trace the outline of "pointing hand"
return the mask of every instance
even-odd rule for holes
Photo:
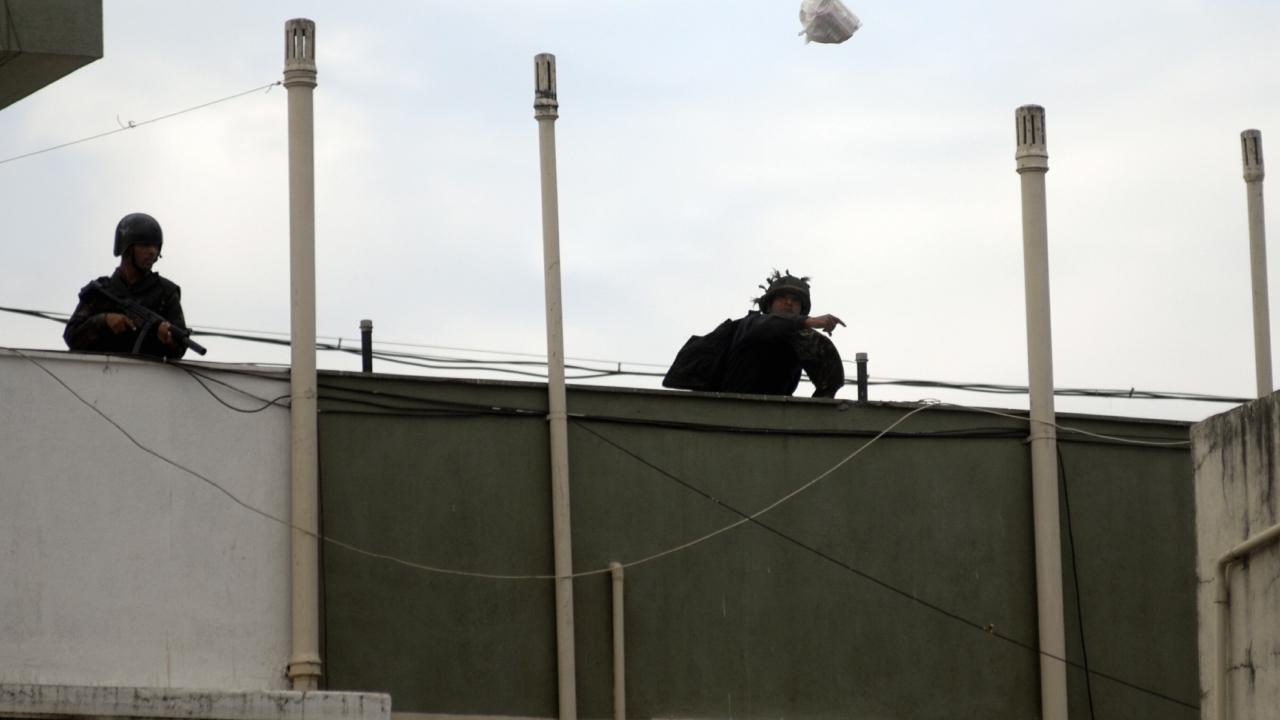
[[[811,316],[805,320],[805,326],[814,329],[819,329],[825,332],[831,336],[837,325],[845,327],[845,323],[839,318],[830,314],[825,314],[818,316]]]

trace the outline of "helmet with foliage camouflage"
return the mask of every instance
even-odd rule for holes
[[[784,291],[793,293],[800,298],[802,309],[802,314],[808,315],[811,308],[809,277],[794,277],[788,269],[783,274],[775,269],[767,279],[768,285],[758,286],[766,292],[755,300],[760,312],[767,313],[770,305],[777,294]]]

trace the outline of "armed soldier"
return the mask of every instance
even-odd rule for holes
[[[797,388],[803,370],[815,387],[814,397],[832,398],[844,384],[843,364],[834,343],[816,330],[831,335],[837,326],[846,325],[840,318],[829,314],[811,316],[809,278],[775,272],[768,279],[764,294],[753,301],[758,309],[737,320],[726,320],[708,335],[691,337],[681,350],[663,380],[664,387],[697,390],[792,396]]]
[[[725,372],[721,387],[722,391],[784,395],[791,396],[797,388],[802,368],[815,387],[814,397],[833,397],[844,384],[843,362],[830,339],[814,331],[820,330],[831,336],[837,326],[846,325],[840,318],[829,314],[810,316],[810,293],[809,278],[775,272],[769,278],[764,294],[755,300],[758,309],[739,320],[727,353]]]
[[[120,264],[110,277],[102,277],[86,285],[80,292],[78,306],[68,321],[63,336],[68,348],[75,350],[141,354],[176,359],[184,355],[188,346],[198,347],[187,336],[179,286],[153,271],[152,267],[160,257],[163,235],[160,225],[153,217],[144,213],[132,213],[121,219],[115,230],[114,255],[120,257]]]

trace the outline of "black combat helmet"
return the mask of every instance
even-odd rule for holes
[[[137,244],[163,246],[163,234],[159,223],[150,215],[143,213],[131,213],[122,218],[118,224],[115,232],[114,249],[114,256],[121,256],[130,245]]]
[[[768,313],[771,302],[778,293],[785,291],[791,292],[800,297],[803,315],[809,315],[811,307],[809,277],[798,277],[792,276],[788,269],[784,275],[775,270],[768,279],[768,286],[760,285],[765,291],[764,295],[755,299],[761,313]]]

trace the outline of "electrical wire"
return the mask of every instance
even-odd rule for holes
[[[79,144],[98,139],[168,119],[261,91],[268,91],[273,87],[282,85],[282,81],[276,81],[271,83],[238,93],[160,116],[137,122],[131,120],[115,129],[64,143],[0,160],[0,165]]]
[[[291,530],[297,531],[318,541],[328,543],[367,557],[383,560],[416,569],[444,574],[493,579],[554,579],[554,576],[522,576],[475,573],[439,568],[409,561],[390,555],[367,550],[331,537],[323,536],[316,532],[283,519],[250,504],[213,479],[146,446],[112,418],[78,393],[59,377],[37,360],[16,349],[5,348],[33,363],[84,405],[113,427],[141,451],[203,482],[227,497],[235,504],[248,511]]]
[[[752,517],[631,451],[588,426],[587,422],[611,422],[623,419],[586,416],[573,416],[574,425],[657,472],[742,518],[740,523],[750,522],[765,530],[850,572],[939,613],[1018,646],[1084,671],[1091,717],[1095,717],[1091,680],[1092,674],[1194,710],[1199,707],[1157,691],[1152,690],[1090,667],[1085,643],[1083,613],[1069,497],[1061,454],[1058,455],[1067,517],[1067,527],[1070,548],[1083,662],[1076,663],[995,631],[992,625],[985,626],[956,614],[894,586],[799,540],[759,520],[759,514],[767,512],[768,508]],[[1112,441],[1143,445],[1163,449],[1160,445],[1153,446],[1143,441],[1105,436]],[[925,433],[898,433],[897,436],[931,436]],[[877,438],[888,437],[891,427],[877,434]],[[707,540],[725,530],[720,530],[703,537]],[[1028,417],[1008,416],[1018,420],[1030,422]],[[982,436],[1008,438],[1008,434]],[[804,490],[803,486],[788,498]],[[630,564],[639,564],[642,560]]]
[[[594,415],[590,416],[574,413],[574,417],[586,417],[603,422],[660,427],[698,431],[764,434],[780,434],[835,437],[842,436],[867,436],[874,431],[843,429],[809,429],[789,427],[777,428],[715,424]],[[1162,441],[1102,434],[1055,423],[1045,423],[1063,431],[1084,436],[1080,438],[1062,436],[1057,438],[1060,443],[1088,443],[1141,445],[1179,450],[1189,447],[1189,440]],[[906,434],[890,433],[889,437],[951,438],[958,439],[1022,437],[1020,433],[1006,428],[981,428],[949,431],[930,431]],[[979,412],[1026,422],[1028,417],[985,408],[931,400],[924,401],[968,411]],[[406,416],[437,416],[451,414],[447,411],[424,411],[398,406],[389,406],[365,403]],[[344,409],[320,409],[321,414],[373,414]],[[279,404],[289,396],[281,396],[271,399],[254,397],[260,402],[268,404]],[[472,412],[467,415],[495,414],[496,407],[479,413]],[[540,414],[541,410],[516,409],[516,412]],[[245,372],[235,368],[219,368],[223,372]]]
[[[834,472],[880,440],[888,432],[914,415],[930,407],[926,404],[916,408],[905,414],[878,434],[826,470],[779,499],[752,514],[719,529],[683,544],[641,559],[620,564],[623,569],[643,564],[688,549],[738,527],[748,522],[752,522],[807,490]],[[600,574],[599,570],[589,574]],[[611,571],[607,567],[604,572]]]
[[[262,398],[220,379],[202,373],[189,366],[173,363],[178,367],[183,370],[212,397],[219,403],[236,412],[247,414],[254,414],[273,406],[287,408],[291,405],[283,402],[292,398],[290,394],[281,395],[270,399]],[[246,409],[230,404],[212,390],[208,383],[215,383],[223,386],[250,397],[264,404],[259,407],[251,409]]]
[[[499,366],[506,365],[546,367],[546,360],[510,360],[445,357],[374,349],[373,358],[383,361],[432,369],[463,370],[479,369],[491,372],[502,372],[541,379],[547,379],[546,372],[532,372],[508,369]],[[249,331],[221,328],[191,328],[193,336],[213,337],[285,347],[292,345],[288,334],[265,331]],[[592,379],[609,376],[641,376],[662,377],[666,373],[620,370],[609,370],[567,363],[566,369],[580,371],[587,374],[566,377],[572,380]],[[362,354],[357,344],[343,346],[349,339],[332,335],[332,343],[319,336],[315,345],[317,350],[355,355]],[[484,350],[392,342],[380,343],[380,345],[452,349],[463,351],[539,358],[545,356],[532,353]],[[0,307],[0,311],[37,317],[62,324],[66,323],[68,315],[58,313],[7,307]],[[580,361],[614,364],[621,368],[623,361],[567,358]],[[649,363],[626,362],[627,365],[666,367]]]
[[[875,430],[820,428],[822,429],[725,425],[721,424],[598,415],[594,414],[570,413],[570,417],[617,424],[645,426],[700,432],[713,432],[768,435],[774,434],[813,437],[867,437],[875,434]],[[893,438],[944,439],[1015,439],[1025,442],[1028,433],[1024,430],[998,427],[910,432],[892,432],[885,436]],[[1113,436],[1089,438],[1058,437],[1058,442],[1110,445],[1145,444],[1144,439]],[[1186,448],[1175,444],[1168,446],[1155,445],[1154,448],[1185,452]],[[962,409],[977,411],[982,409],[963,406],[954,406]]]
[[[940,402],[939,404],[992,415],[1040,424],[1068,432],[1084,435],[1089,437],[1135,445],[1158,447],[1190,447],[1190,440],[1168,441],[1154,441],[1125,438],[1097,433],[1048,421],[1043,421],[1025,416],[1019,416],[987,408],[974,407]]]
[[[758,519],[764,511],[749,515],[628,449],[609,438],[593,430],[581,421],[575,421],[575,425],[652,470],[734,514],[742,518],[737,524],[750,523],[842,569],[877,585],[888,591],[950,619],[1013,645],[1086,672],[1086,680],[1090,674],[1107,679],[1140,692],[1192,710],[1199,710],[1199,706],[1122,679],[1113,675],[1089,668],[1086,656],[1084,665],[1043,650],[1036,646],[1000,632],[993,624],[981,624],[920,597],[851,565]],[[1092,695],[1090,685],[1090,713],[1093,718]],[[1074,572],[1074,545],[1072,545],[1073,565]]]
[[[1238,404],[1250,402],[1256,398],[1167,391],[1149,391],[1133,389],[1117,389],[1077,388],[1056,387],[1053,395],[1060,397],[1075,397],[1099,399],[1166,400]],[[921,380],[879,378],[868,380],[868,386],[895,386],[954,390],[958,391],[1008,395],[1026,395],[1030,392],[1027,386]],[[856,385],[856,381],[847,379],[845,385]]]
[[[0,307],[0,311],[36,317],[63,324],[67,322],[69,316],[65,314],[48,311],[42,311],[8,307]]]
[[[1093,699],[1087,650],[1080,583],[1080,578],[1077,565],[1077,557],[1071,516],[1070,501],[1066,471],[1060,447],[1055,453],[1062,492],[1071,561],[1071,566],[1077,614],[1077,620],[1081,650],[1082,664],[1085,674],[1086,689],[1091,720],[1095,718]]]
[[[1054,395],[1064,397],[1081,397],[1115,399],[1138,399],[1175,400],[1240,404],[1250,402],[1257,398],[1250,398],[1179,392],[1137,390],[1136,388],[1120,389],[1060,388],[1054,388]],[[888,385],[923,388],[950,389],[997,394],[1025,395],[1029,393],[1028,386],[980,383],[963,383],[939,381],[882,378],[877,380],[869,380],[868,385]],[[847,380],[845,384],[856,384]]]
[[[553,574],[507,574],[472,572],[432,566],[407,560],[393,555],[371,551],[300,526],[247,503],[216,481],[146,446],[106,413],[85,398],[38,360],[16,349],[0,348],[12,352],[34,364],[80,402],[112,426],[139,449],[169,465],[200,480],[226,496],[239,506],[264,518],[319,541],[328,543],[367,557],[378,559],[415,569],[441,574],[495,580],[555,580],[560,578]],[[886,433],[912,416],[932,406],[922,405],[905,414],[887,428],[830,468],[776,501],[756,512],[752,517],[757,518],[767,513],[816,484],[875,443]],[[742,525],[744,519],[681,545],[623,564],[623,568],[638,566],[695,546]],[[612,566],[593,570],[581,571],[562,577],[577,578],[612,573]]]
[[[889,432],[860,429],[848,429],[751,426],[604,415],[592,413],[572,412],[568,417],[596,422],[702,432],[769,435],[774,434],[819,437],[871,437],[881,433],[890,438],[945,439],[1015,439],[1026,441],[1026,430],[997,427],[908,432],[900,431]],[[358,403],[369,407],[400,411],[404,414],[412,414],[412,409],[400,404],[366,400],[354,401],[349,395],[367,395],[384,400],[395,400],[410,403],[426,403],[431,410],[439,410],[442,401],[424,399],[417,396],[368,390],[322,381],[319,386],[329,400]],[[1186,441],[1153,442],[1147,437],[1129,437],[1101,434],[1059,426],[1064,430],[1082,434],[1080,438],[1058,437],[1059,443],[1084,443],[1114,445],[1134,445],[1180,452],[1186,452]],[[518,408],[452,401],[447,406],[474,413],[519,415],[543,419],[546,412],[545,408]],[[985,408],[932,401],[925,401],[966,411],[998,415],[1025,424],[1030,422],[1029,416],[1003,413]],[[321,414],[347,414],[343,409],[321,408]],[[833,408],[838,411],[846,410],[853,404],[846,400]],[[345,393],[346,397],[339,398],[333,393]]]
[[[634,567],[688,549],[749,522],[754,524],[850,572],[938,613],[1012,644],[1075,667],[1083,667],[1066,658],[1061,658],[996,630],[993,624],[983,625],[916,596],[854,567],[826,553],[761,522],[759,518],[810,488],[849,462],[915,414],[941,403],[926,403],[910,411],[832,466],[801,486],[761,509],[749,515],[706,493],[585,426],[575,418],[575,424],[660,473],[740,516],[740,520],[684,544],[623,564],[623,568]],[[83,404],[108,423],[142,451],[206,483],[241,507],[268,520],[322,542],[334,545],[361,555],[435,573],[498,580],[556,580],[556,575],[510,575],[468,572],[435,567],[402,559],[392,555],[370,551],[294,524],[247,503],[216,481],[144,445],[116,421],[78,393],[42,363],[18,350],[6,349],[34,364]],[[1139,691],[1197,711],[1198,706],[1102,672],[1086,667],[1085,671]],[[566,577],[577,578],[613,572],[611,566],[600,569],[574,573]]]
[[[352,387],[321,380],[317,387],[326,392],[326,400],[371,407],[373,411],[365,412],[336,408],[320,408],[320,414],[393,414],[407,416],[446,417],[468,417],[499,415],[545,419],[546,408],[522,408],[424,398],[418,396]],[[700,432],[714,432],[769,435],[774,434],[820,437],[871,437],[879,434],[892,438],[941,439],[1025,439],[1025,432],[1001,427],[909,432],[848,429],[747,426],[603,415],[588,413],[570,413],[570,418],[607,423],[653,427]],[[1178,451],[1187,450],[1190,441],[1153,441],[1148,438],[1108,435],[1053,423],[1044,423],[1069,433],[1078,434],[1083,438],[1057,437],[1058,443],[1089,443],[1131,445]],[[1025,423],[1033,422],[1029,416],[1002,412],[988,408],[925,399],[927,404],[992,415]],[[234,367],[220,367],[218,372],[279,380],[277,376],[260,371]],[[271,399],[257,397],[231,385],[226,385],[261,402],[281,404],[288,396]],[[194,373],[186,364],[167,360],[166,364]],[[424,404],[425,408],[385,402],[385,400]],[[836,408],[845,410],[850,404],[846,401]],[[207,375],[200,376],[215,382],[221,382]],[[377,401],[365,399],[373,396]]]
[[[525,365],[546,366],[545,361],[496,361],[461,358],[444,358],[408,353],[374,350],[372,354],[373,359],[404,365],[441,370],[479,370],[543,379],[548,378],[546,373],[500,367],[504,365]],[[581,380],[620,375],[661,375],[656,373],[605,370],[569,364],[566,369],[579,371],[580,375],[567,375],[567,380]],[[288,347],[292,344],[288,339],[262,338],[234,333],[195,331],[195,335],[216,337]],[[319,342],[315,345],[318,350],[337,352],[359,356],[362,351],[357,347],[342,347],[343,338],[339,338],[337,343]]]
[[[493,350],[489,349],[416,343],[400,341],[388,341],[380,340],[376,343],[381,346],[405,347],[496,355],[501,355],[534,358],[543,358],[530,364],[545,365],[545,353]],[[240,334],[253,334],[289,338],[289,333],[276,331],[263,331],[211,326],[202,326],[201,334],[210,334],[204,331],[216,331]],[[607,359],[566,356],[566,360],[620,365],[623,361]],[[626,365],[667,368],[666,364],[630,361],[625,361]],[[348,340],[340,336],[317,336],[319,340],[330,339],[340,344]],[[350,339],[353,347],[360,343],[356,339]],[[478,362],[502,362],[495,360],[482,360]]]
[[[546,380],[547,373],[516,369],[504,366],[531,367],[546,367],[545,360],[508,360],[450,357],[381,350],[374,350],[373,359],[399,364],[438,370],[479,371],[509,374]],[[1179,392],[1113,389],[1055,388],[1055,396],[1109,399],[1169,400],[1237,404],[1252,402],[1252,398]],[[623,369],[624,364],[630,366],[665,367],[657,364],[626,361],[567,358],[578,362],[566,364],[565,368],[582,374],[566,376],[568,380],[589,380],[607,377],[663,377],[666,373]],[[868,380],[868,385],[943,389],[994,394],[1027,395],[1027,386],[885,378]],[[193,336],[214,337],[286,347],[292,346],[287,334],[262,331],[229,331],[223,328],[193,328]],[[397,342],[379,342],[380,345],[450,349],[458,351],[540,358],[546,356],[532,353],[457,348]],[[359,355],[358,341],[344,347],[348,339],[337,336],[330,343],[317,338],[316,350]],[[0,306],[1,311],[31,316],[65,324],[67,315],[57,313]],[[604,369],[576,363],[589,362],[614,365],[616,369]],[[265,337],[247,334],[251,332],[279,337]],[[846,379],[845,385],[856,385],[856,380]]]

